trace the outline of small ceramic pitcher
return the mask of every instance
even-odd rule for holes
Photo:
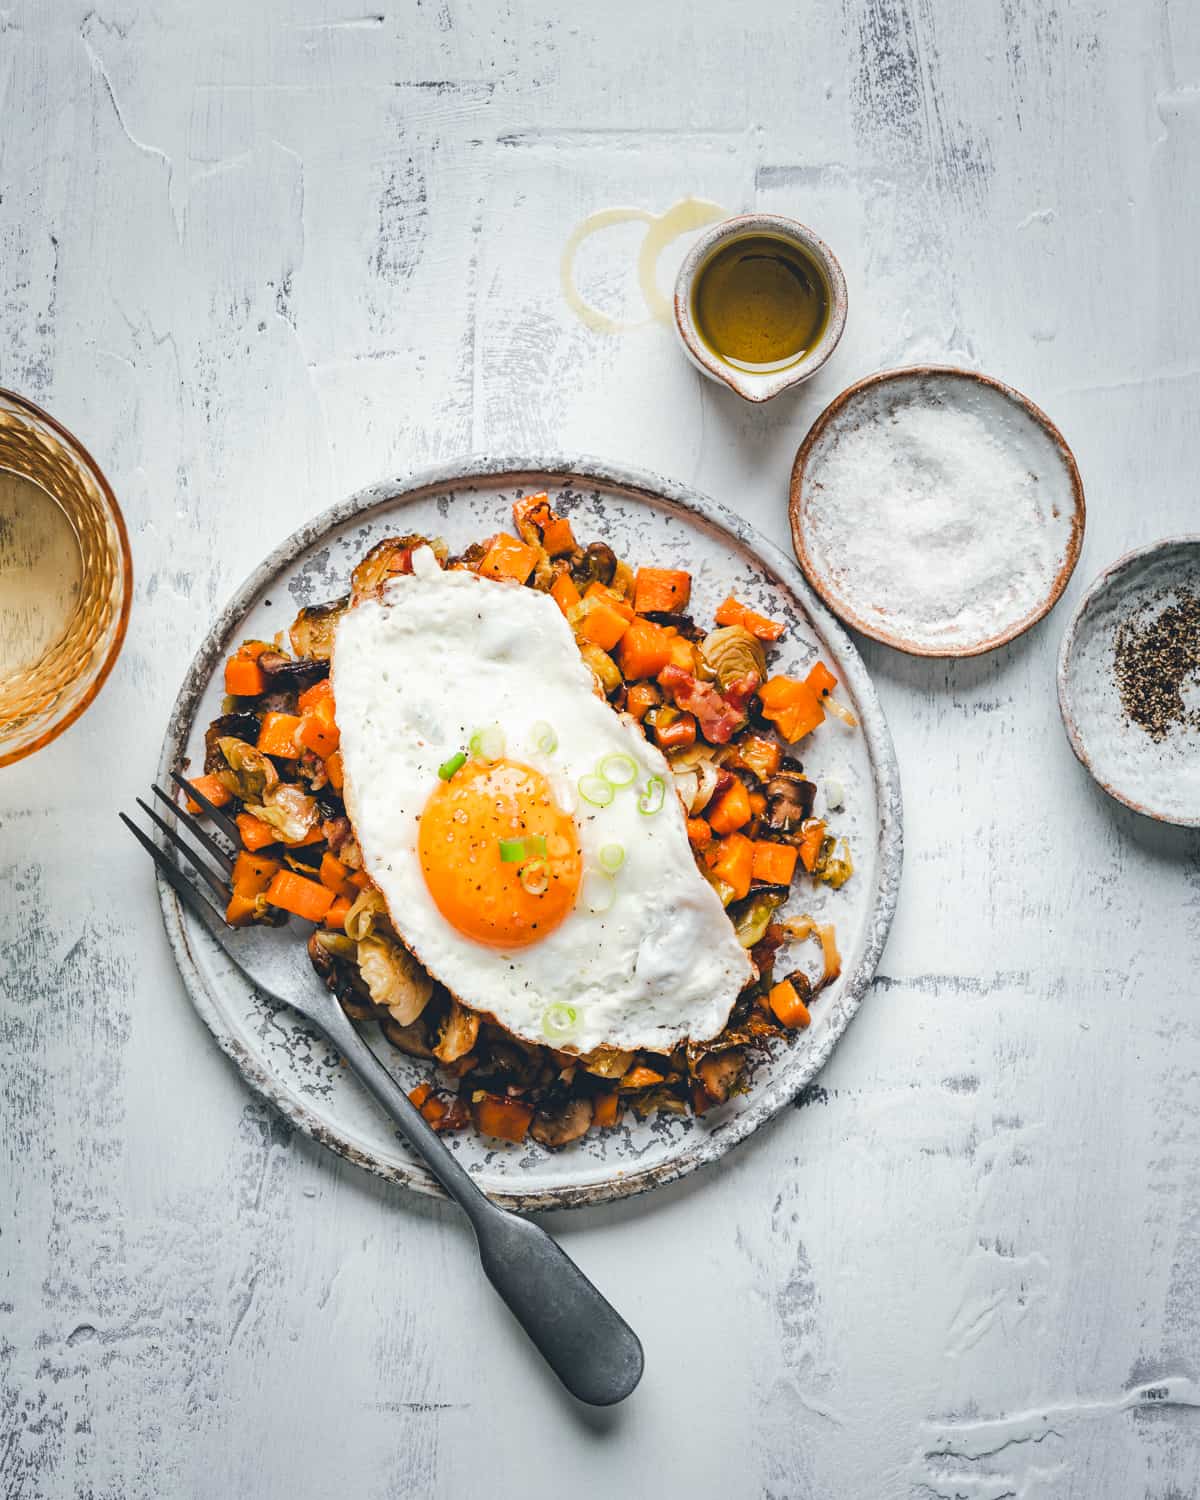
[[[719,223],[698,238],[683,262],[676,281],[674,307],[676,325],[685,350],[692,362],[708,377],[723,383],[748,402],[764,402],[809,378],[826,362],[840,340],[846,320],[847,296],[845,277],[837,260],[824,242],[802,223],[786,217],[769,214],[747,214]],[[815,265],[823,279],[828,302],[827,322],[817,342],[799,359],[782,369],[758,372],[748,371],[722,359],[701,337],[695,318],[694,294],[697,278],[712,256],[728,242],[756,235],[769,235],[793,244]]]

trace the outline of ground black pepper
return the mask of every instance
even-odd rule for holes
[[[1174,600],[1148,620],[1145,614],[1169,593],[1165,590],[1117,628],[1115,643],[1115,677],[1125,714],[1157,742],[1162,741],[1173,726],[1200,727],[1200,710],[1186,707],[1181,689],[1191,680],[1200,681],[1200,599],[1191,594],[1169,591]]]

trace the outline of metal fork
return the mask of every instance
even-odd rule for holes
[[[233,857],[211,833],[157,784],[151,790],[195,839],[194,846],[146,801],[135,799],[166,841],[160,845],[122,812],[120,816],[189,910],[258,989],[298,1011],[325,1034],[471,1223],[484,1272],[563,1384],[576,1398],[594,1405],[611,1405],[627,1397],[640,1381],[645,1357],[638,1337],[574,1263],[540,1227],[490,1202],[355,1030],[338,1001],[315,973],[294,927],[229,927],[222,914],[229,899]],[[173,781],[237,847],[239,841],[235,823],[174,771]],[[219,910],[185,874],[167,846],[179,852],[221,903]]]

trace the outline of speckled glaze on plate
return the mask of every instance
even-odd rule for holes
[[[811,776],[836,775],[845,785],[846,811],[837,816],[853,847],[858,873],[839,893],[822,888],[789,907],[836,921],[843,975],[814,1005],[812,1026],[754,1067],[748,1092],[700,1118],[659,1115],[590,1136],[555,1154],[530,1144],[506,1145],[465,1132],[445,1139],[492,1198],[519,1211],[582,1205],[626,1196],[669,1182],[720,1156],[785,1107],[820,1069],[860,1004],[882,951],[897,897],[902,851],[900,786],[890,735],[862,661],[844,633],[810,595],[793,563],[725,508],[670,480],[589,459],[555,460],[469,460],[371,486],[296,531],[257,568],[218,618],[187,674],[164,741],[159,778],[172,766],[202,762],[204,727],[221,708],[223,658],[246,636],[271,636],[288,625],[299,607],[343,594],[352,566],[379,538],[408,531],[445,536],[454,549],[510,525],[515,495],[548,489],[553,505],[570,515],[580,539],[605,540],[634,564],[642,560],[691,570],[697,616],[708,618],[728,591],[791,623],[776,659],[781,670],[801,669],[819,652],[831,663],[862,724],[856,733],[832,722],[804,758]],[[166,930],[191,998],[216,1039],[250,1084],[299,1128],[355,1163],[393,1181],[436,1196],[441,1192],[323,1040],[288,1008],[266,1004],[203,931],[186,918],[169,886],[159,883]],[[392,1048],[372,1027],[366,1033],[381,1059],[408,1088],[426,1074],[420,1064]]]
[[[867,636],[910,654],[937,658],[966,657],[988,652],[1014,639],[1046,615],[1059,598],[1077,563],[1085,524],[1085,503],[1081,479],[1073,455],[1059,430],[1043,411],[1017,390],[983,373],[955,366],[929,364],[888,369],[868,376],[843,390],[816,419],[799,448],[792,470],[789,511],[795,552],[809,582],[838,618]],[[839,583],[815,546],[807,511],[813,488],[820,484],[820,464],[841,437],[872,417],[885,402],[927,402],[943,405],[947,399],[973,404],[1011,444],[1023,446],[1052,497],[1051,511],[1065,515],[1063,544],[1041,596],[1029,607],[1014,611],[998,598],[992,624],[970,638],[933,640],[898,615],[885,623],[871,600],[857,597],[850,586]]]
[[[1105,791],[1134,810],[1154,819],[1185,826],[1200,826],[1200,730],[1178,724],[1159,743],[1124,714],[1114,675],[1114,648],[1118,627],[1136,613],[1149,620],[1182,590],[1200,598],[1200,534],[1162,540],[1121,557],[1096,579],[1081,601],[1065,633],[1058,661],[1058,694],[1063,721],[1074,753]],[[1184,700],[1200,706],[1199,684]]]

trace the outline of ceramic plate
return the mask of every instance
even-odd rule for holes
[[[808,580],[839,618],[870,637],[913,655],[959,657],[981,654],[1009,642],[1042,618],[1059,598],[1077,562],[1085,521],[1084,493],[1074,458],[1060,432],[1043,412],[1017,390],[978,372],[947,366],[925,365],[884,371],[865,378],[838,395],[813,424],[797,454],[792,474],[790,512],[795,551]],[[933,465],[944,463],[949,439],[945,420],[937,431],[931,423],[954,417],[953,431],[982,463],[1006,466],[993,489],[992,521],[973,530],[961,508],[947,512],[921,485],[907,436],[920,422],[939,451]],[[901,473],[910,463],[915,496],[901,503],[899,486],[871,489],[870,467],[879,457],[881,439]],[[861,477],[862,522],[849,539],[838,526],[843,509],[830,503],[831,484],[845,486]],[[944,580],[957,568],[959,599]],[[969,497],[978,513],[982,480]],[[969,486],[954,491],[967,499]]]
[[[1200,599],[1200,535],[1162,541],[1123,557],[1100,575],[1083,598],[1063,640],[1058,667],[1059,700],[1064,723],[1075,755],[1107,792],[1135,810],[1159,820],[1189,826],[1200,826],[1200,675],[1183,684],[1179,695],[1189,722],[1175,722],[1157,739],[1126,713],[1117,682],[1117,643],[1122,630],[1142,631],[1183,598]]]
[[[221,710],[223,658],[243,637],[272,637],[301,607],[343,594],[351,568],[375,542],[388,535],[414,532],[445,536],[453,550],[511,525],[511,503],[518,494],[548,489],[553,506],[569,515],[580,540],[602,539],[634,564],[643,559],[692,571],[696,615],[710,619],[719,600],[731,591],[761,611],[788,619],[790,627],[776,658],[780,670],[803,668],[818,651],[831,664],[862,724],[852,733],[832,719],[814,739],[804,761],[810,776],[836,775],[846,790],[839,826],[851,843],[857,871],[846,887],[804,895],[802,907],[835,922],[843,963],[842,977],[815,1003],[813,1024],[756,1065],[748,1092],[700,1119],[660,1115],[588,1137],[557,1153],[489,1141],[467,1131],[445,1139],[493,1199],[522,1210],[593,1203],[640,1192],[678,1177],[720,1156],[783,1108],[819,1070],[858,1007],[879,959],[893,912],[901,866],[901,804],[897,770],[889,734],[861,660],[843,632],[810,595],[793,564],[724,508],[673,482],[592,461],[567,463],[469,462],[375,485],[336,506],[287,540],[253,573],[218,619],[187,674],[163,747],[160,777],[172,766],[202,764],[204,726]],[[181,909],[170,887],[159,883],[167,932],[190,995],[201,1015],[249,1084],[310,1136],[384,1177],[430,1194],[441,1192],[325,1042],[296,1014],[265,1002]],[[424,1075],[419,1064],[395,1050],[371,1027],[367,1033],[380,1058],[408,1089]]]

